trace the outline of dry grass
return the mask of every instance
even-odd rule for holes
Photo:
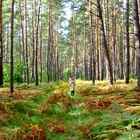
[[[37,125],[32,126],[30,127],[30,131],[25,135],[25,139],[30,140],[45,140],[46,138],[45,139],[46,135],[45,137],[45,132],[43,128],[42,128]]]
[[[47,126],[49,131],[53,132],[62,133],[60,134],[65,133],[67,132],[67,129],[65,125],[61,124],[57,123],[59,122],[52,121],[54,122],[50,122]]]

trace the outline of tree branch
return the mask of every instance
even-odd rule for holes
[[[99,6],[93,2],[89,0],[86,0],[89,2],[97,7]]]

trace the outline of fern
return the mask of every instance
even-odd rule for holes
[[[0,118],[0,127],[4,127],[8,126],[8,122],[5,120],[1,120]]]
[[[25,113],[29,113],[33,115],[33,114],[37,113],[37,109],[36,111],[37,107],[37,105],[30,101],[18,101],[20,102],[16,102],[13,108],[13,110],[17,111],[15,112]]]
[[[140,131],[139,130],[135,130],[131,129],[125,132],[120,136],[116,139],[119,140],[139,140],[140,138],[139,139],[140,133]]]

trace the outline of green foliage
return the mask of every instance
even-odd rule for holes
[[[23,81],[23,73],[26,67],[27,66],[23,65],[25,64],[19,61],[16,61],[14,64],[14,81],[18,83],[22,83]],[[4,67],[4,80],[5,82],[9,82],[10,80],[10,65],[9,64],[5,64]]]
[[[16,89],[21,90],[26,90],[31,89],[29,90],[34,89],[37,88],[35,86],[30,84],[30,85],[25,83],[21,84],[17,84],[19,83],[15,84]]]
[[[4,102],[0,110],[6,106],[7,110],[6,113],[10,111],[8,119],[0,119],[0,126],[5,133],[9,134],[15,134],[18,129],[21,136],[22,136],[30,132],[30,127],[37,126],[44,129],[46,134],[46,139],[54,139],[62,140],[73,139],[96,140],[110,139],[123,140],[131,140],[135,140],[139,139],[140,133],[139,131],[140,127],[140,115],[139,111],[135,112],[127,112],[127,107],[133,107],[127,104],[128,100],[128,95],[131,90],[132,93],[132,86],[130,89],[129,85],[125,85],[122,83],[116,84],[108,89],[105,91],[106,86],[108,88],[107,84],[104,85],[104,90],[100,91],[99,89],[102,88],[104,83],[97,84],[97,86],[94,86],[94,92],[93,91],[93,87],[91,83],[83,82],[79,83],[79,80],[77,80],[78,88],[77,92],[75,96],[71,98],[66,93],[68,88],[66,82],[43,84],[37,88],[31,85],[29,86],[24,85],[16,86],[19,90],[24,90],[25,92],[31,90],[38,90],[35,92],[39,94],[31,93],[30,98],[24,94],[23,99],[19,100],[13,99],[8,101],[9,104],[5,103]],[[114,99],[109,107],[110,108],[94,108],[90,112],[87,108],[86,102],[93,101],[93,104],[97,97],[100,100],[104,99],[109,100],[113,97]],[[120,89],[118,93],[117,87],[120,87],[123,86],[121,90],[121,96],[124,100],[119,104]],[[89,93],[93,92],[94,94],[88,94],[85,96],[81,95],[80,92],[85,92]],[[71,103],[69,106],[69,110],[66,106],[65,101],[69,101],[70,99]],[[122,106],[122,102],[127,105],[127,106]],[[122,95],[126,95],[124,99]],[[65,100],[67,96],[69,100]],[[130,90],[128,92],[128,86]],[[131,98],[135,98],[132,95]],[[4,129],[6,127],[7,131]],[[98,102],[96,105],[98,106]]]
[[[39,95],[40,96],[37,95],[33,100],[35,101],[33,102],[40,103],[44,100],[44,97]]]
[[[116,102],[112,102],[111,107],[112,107],[112,111],[113,110],[116,112],[121,112],[122,110],[122,109]]]
[[[0,118],[0,127],[4,126],[4,127],[8,126],[8,125],[7,121],[1,120]]]
[[[140,132],[139,130],[135,130],[131,129],[127,131],[126,130],[123,134],[122,132],[122,136],[121,134],[117,139],[118,140],[139,140]]]
[[[44,120],[42,118],[40,115],[36,115],[30,118],[30,122],[32,122],[32,124],[42,124]]]
[[[48,112],[47,113],[47,114],[53,116],[51,115],[56,115],[54,116],[59,115],[64,114],[64,113],[58,105],[48,105],[50,106],[46,106],[48,107],[46,108]]]
[[[67,81],[72,74],[72,70],[70,68],[66,68],[64,71],[64,80],[66,80]]]
[[[10,80],[10,65],[9,64],[5,64],[4,67],[4,82],[9,82]]]
[[[15,129],[13,128],[18,127],[22,126],[22,122],[24,118],[26,120],[26,124],[27,123],[29,119],[24,113],[20,113],[19,115],[12,116],[10,120],[8,121],[9,125],[8,128]],[[23,116],[24,116],[24,117],[23,118]]]
[[[137,79],[137,77],[135,73],[131,73],[130,76],[131,79]]]
[[[16,61],[14,67],[14,81],[18,83],[22,83],[23,81],[23,73],[26,67],[27,66],[23,65],[25,64],[19,61]]]
[[[42,82],[47,83],[47,78],[46,71],[44,69],[42,72]]]
[[[63,135],[57,134],[59,133],[47,131],[47,138],[48,140],[53,138],[53,140],[67,140],[65,136]]]
[[[24,113],[28,113],[32,115],[35,114],[35,110],[37,107],[33,102],[27,101],[18,101],[20,102],[16,102],[14,106],[14,110],[17,112]]]

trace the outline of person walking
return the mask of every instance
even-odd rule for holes
[[[75,87],[76,83],[75,82],[75,78],[74,77],[70,77],[69,79],[69,83],[68,81],[69,85],[71,94],[71,96],[74,96],[75,92]]]

